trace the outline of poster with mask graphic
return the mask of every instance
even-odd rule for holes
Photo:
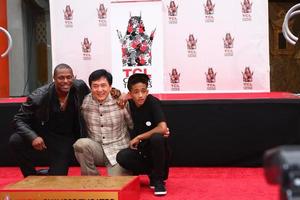
[[[127,78],[134,73],[144,73],[149,75],[150,79],[149,88],[151,93],[198,93],[239,92],[270,92],[269,44],[268,23],[268,0],[191,0],[187,1],[179,0],[90,0],[86,1],[70,0],[53,1],[50,2],[52,64],[55,66],[60,63],[67,63],[72,67],[77,78],[87,81],[89,74],[96,69],[104,68],[111,72],[114,78],[113,86],[127,93]]]
[[[163,92],[163,52],[163,35],[162,12],[162,1],[148,2],[127,2],[125,3],[117,1],[111,3],[111,39],[113,60],[112,61],[112,69],[115,79],[115,86],[118,88],[127,89],[127,80],[129,76],[135,73],[145,73],[150,77],[149,88],[150,92]]]

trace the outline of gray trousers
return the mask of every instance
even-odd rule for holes
[[[119,164],[111,165],[108,160],[104,153],[102,145],[97,142],[94,141],[89,138],[81,138],[76,141],[73,145],[74,151],[76,158],[80,165],[81,169],[81,175],[100,175],[99,170],[98,172],[97,166],[101,165],[105,165],[106,166],[108,175],[113,176],[131,175],[128,171],[121,167]]]

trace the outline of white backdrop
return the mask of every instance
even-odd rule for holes
[[[185,0],[127,1],[90,0],[86,1],[74,0],[50,0],[51,31],[52,43],[52,57],[54,66],[62,62],[71,65],[77,77],[86,81],[91,72],[100,68],[104,68],[112,72],[114,79],[114,86],[125,91],[127,77],[135,72],[144,72],[151,76],[151,86],[150,91],[155,93],[200,92],[263,92],[270,91],[268,27],[268,0]],[[137,28],[137,34],[132,34],[132,27],[128,29],[129,20],[140,16],[143,22],[144,32]],[[143,40],[147,43],[145,49],[141,47]],[[151,34],[155,29],[154,36],[151,40]],[[173,10],[169,9],[173,1]],[[140,62],[139,57],[146,58]]]

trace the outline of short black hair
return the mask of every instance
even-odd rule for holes
[[[141,83],[145,84],[146,86],[147,87],[148,87],[148,83],[150,79],[149,79],[148,75],[147,75],[143,73],[136,73],[132,75],[131,75],[128,80],[127,87],[130,92],[134,84]]]
[[[106,78],[110,86],[112,85],[112,79],[113,81],[112,74],[104,69],[100,69],[98,70],[97,70],[91,73],[89,77],[89,86],[91,87],[92,82],[97,80],[101,78],[102,77]]]
[[[73,75],[73,71],[72,68],[68,65],[64,63],[60,63],[62,64],[59,64],[55,67],[53,75],[55,77],[57,73],[58,70],[63,69],[69,69],[72,73]]]

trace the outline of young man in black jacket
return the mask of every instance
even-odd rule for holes
[[[15,155],[19,164],[24,177],[31,175],[37,175],[38,173],[35,168],[33,160],[34,160],[32,151],[36,151],[42,153],[47,153],[49,162],[49,175],[67,175],[70,158],[72,158],[73,150],[72,145],[76,139],[85,136],[80,111],[80,107],[84,98],[90,91],[87,85],[81,80],[74,79],[73,71],[69,65],[65,64],[60,64],[55,68],[53,77],[54,82],[40,87],[29,95],[26,102],[22,104],[18,112],[14,117],[13,124],[15,131],[9,140],[9,144]]]

